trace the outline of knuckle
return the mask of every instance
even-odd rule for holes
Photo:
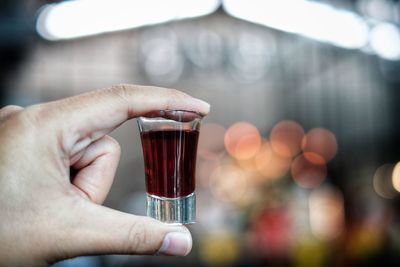
[[[4,107],[0,109],[0,113],[5,112],[14,112],[24,109],[20,106],[14,105],[8,105],[4,106]]]
[[[115,85],[110,88],[109,91],[116,96],[122,101],[120,102],[128,103],[129,101],[129,96],[134,92],[132,91],[136,90],[127,84],[117,84],[119,85]]]
[[[134,88],[130,86],[127,84],[122,84],[124,83],[112,86],[110,90],[116,94],[121,96],[125,96],[130,94],[130,91],[134,90],[132,89]]]
[[[6,121],[13,117],[20,112],[23,108],[19,106],[12,105],[8,105],[0,109],[0,121],[1,123]]]

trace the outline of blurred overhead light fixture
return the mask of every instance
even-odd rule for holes
[[[253,0],[249,1],[239,0],[223,0],[223,6],[225,11],[232,16],[283,31],[298,34],[320,41],[330,43],[337,46],[351,49],[364,47],[368,41],[368,26],[361,17],[351,12],[337,9],[328,5],[311,1],[301,0],[294,1],[292,0]]]
[[[388,23],[380,23],[372,28],[370,36],[370,45],[374,52],[384,59],[391,60],[400,60],[400,33],[397,27],[392,24]]]
[[[220,6],[220,0],[204,0],[200,1],[192,0],[148,0],[144,1],[136,0],[75,0],[52,4],[44,6],[39,13],[36,25],[37,32],[45,39],[54,41],[57,40],[68,39],[133,28],[148,25],[156,24],[178,19],[192,18],[209,14],[213,12]]]

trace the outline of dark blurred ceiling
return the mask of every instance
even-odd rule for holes
[[[5,81],[9,73],[15,70],[15,69],[25,56],[29,47],[29,45],[34,37],[34,19],[37,9],[46,1],[34,1],[12,0],[2,0],[0,3],[0,104],[2,104],[6,96]]]

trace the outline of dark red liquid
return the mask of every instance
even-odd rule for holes
[[[195,171],[197,146],[199,131],[182,130],[156,130],[141,133],[141,137],[143,149],[144,157],[146,181],[146,187],[147,193],[158,196],[171,198],[187,196],[195,191]]]

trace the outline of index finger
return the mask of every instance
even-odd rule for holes
[[[177,90],[157,87],[132,85],[124,84],[105,89],[93,91],[65,99],[47,103],[43,105],[47,119],[46,121],[54,123],[65,133],[74,139],[67,142],[72,145],[78,141],[88,137],[92,141],[100,138],[127,120],[131,118],[137,117],[153,111],[166,109],[187,110],[194,111],[204,115],[208,114],[210,107],[206,102],[192,97],[184,93]]]

